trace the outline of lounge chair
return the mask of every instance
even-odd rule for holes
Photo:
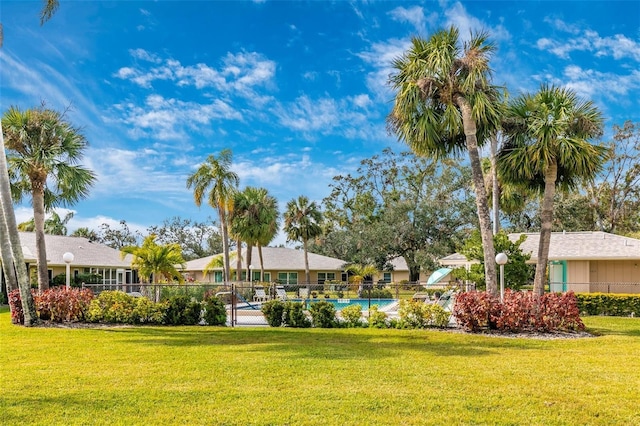
[[[253,301],[267,301],[268,297],[264,289],[264,287],[260,286],[256,286],[255,289],[255,293],[253,297]]]
[[[287,300],[287,295],[284,287],[282,286],[276,286],[276,298],[283,301]]]

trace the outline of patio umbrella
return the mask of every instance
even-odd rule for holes
[[[440,268],[432,273],[430,277],[428,278],[427,282],[427,286],[432,285],[433,285],[439,282],[445,277],[453,270],[449,268]]]

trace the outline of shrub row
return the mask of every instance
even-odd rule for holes
[[[500,303],[499,298],[485,292],[469,292],[457,294],[453,314],[461,327],[471,331],[478,331],[486,328],[495,330],[516,332],[523,331],[540,331],[545,332],[567,330],[584,330],[584,325],[579,316],[580,312],[578,308],[576,295],[572,292],[562,294],[558,293],[548,293],[539,297],[531,292],[515,292],[507,290],[504,296],[504,302]]]
[[[581,314],[588,315],[623,316],[640,316],[640,295],[636,294],[619,294],[593,293],[583,294],[576,294],[578,307]]]
[[[184,295],[171,297],[167,302],[155,303],[144,297],[135,297],[120,291],[103,291],[95,299],[91,290],[59,287],[50,289],[40,294],[32,291],[38,317],[42,320],[48,320],[54,322],[72,322],[85,321],[97,323],[139,324],[192,325],[203,322],[209,325],[226,325],[226,311],[224,303],[210,293],[205,294],[203,302],[197,302]],[[15,290],[9,293],[12,316],[12,322],[16,324],[24,324],[24,319],[19,290]]]
[[[290,327],[307,327],[311,326],[323,328],[346,327],[397,328],[412,328],[445,327],[449,324],[450,313],[446,312],[441,306],[409,301],[402,301],[399,312],[400,320],[390,320],[385,312],[379,311],[377,304],[370,307],[367,320],[362,317],[362,307],[358,305],[350,305],[340,311],[341,320],[336,319],[336,310],[333,304],[325,301],[311,302],[308,312],[311,320],[304,314],[304,305],[300,302],[285,302],[277,300],[271,300],[263,304],[261,309],[269,325],[273,327],[285,326]]]

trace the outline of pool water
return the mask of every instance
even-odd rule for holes
[[[362,307],[362,310],[368,310],[370,305],[371,306],[377,305],[380,310],[398,301],[395,299],[371,299],[370,304],[368,299],[312,299],[306,301],[308,309],[309,305],[321,301],[325,301],[333,304],[337,311],[341,310],[348,306],[354,305],[358,305]]]

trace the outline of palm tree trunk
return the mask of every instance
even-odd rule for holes
[[[486,192],[478,148],[476,133],[476,124],[473,118],[470,104],[463,96],[458,95],[455,100],[461,111],[463,124],[466,140],[467,149],[470,161],[474,186],[477,210],[484,253],[484,261],[486,288],[487,292],[496,295],[498,292],[495,257],[495,252],[490,215],[487,203],[487,197]]]
[[[252,252],[253,246],[252,244],[247,244],[246,257],[246,269],[247,281],[252,283],[253,279],[251,272]]]
[[[242,255],[241,250],[242,242],[238,237],[236,240],[237,253],[236,266],[236,281],[241,283],[242,279]]]
[[[4,139],[2,129],[0,124],[0,210],[3,212],[0,216],[2,220],[0,231],[7,234],[9,239],[13,260],[13,266],[16,272],[24,316],[24,322],[25,326],[31,326],[38,322],[33,298],[30,289],[30,281],[24,258],[11,198],[10,185],[4,145]],[[11,261],[7,261],[7,265],[11,265]]]
[[[228,230],[226,221],[226,217],[223,206],[218,206],[220,222],[220,226],[222,231],[223,257],[224,261],[224,280],[226,286],[230,281],[230,270],[229,247],[229,241]]]
[[[305,265],[305,275],[306,285],[310,284],[310,273],[308,257],[308,240],[303,240],[304,255]]]
[[[40,292],[46,291],[49,287],[47,265],[47,258],[44,225],[45,219],[44,196],[44,184],[38,182],[32,181],[33,193],[32,192],[33,203],[37,258],[38,288]]]
[[[534,281],[534,293],[540,296],[544,294],[544,287],[546,280],[546,275],[549,251],[553,218],[553,201],[555,193],[555,184],[557,177],[557,164],[554,160],[548,167],[545,174],[545,186],[541,212],[541,227],[538,251],[538,256]]]
[[[264,282],[264,265],[263,260],[262,245],[260,244],[258,244],[258,251],[260,263],[260,282]]]
[[[11,245],[8,234],[4,225],[5,222],[0,208],[0,217],[2,217],[1,225],[2,229],[0,233],[0,243],[1,247],[0,256],[0,261],[2,264],[2,270],[4,274],[6,284],[7,292],[8,293],[19,287],[16,273],[14,268],[11,250]]]
[[[497,169],[497,148],[498,142],[497,135],[493,134],[491,138],[491,162],[492,184],[492,198],[493,220],[493,234],[495,235],[499,232],[500,228],[499,211],[500,191],[498,182]]]

